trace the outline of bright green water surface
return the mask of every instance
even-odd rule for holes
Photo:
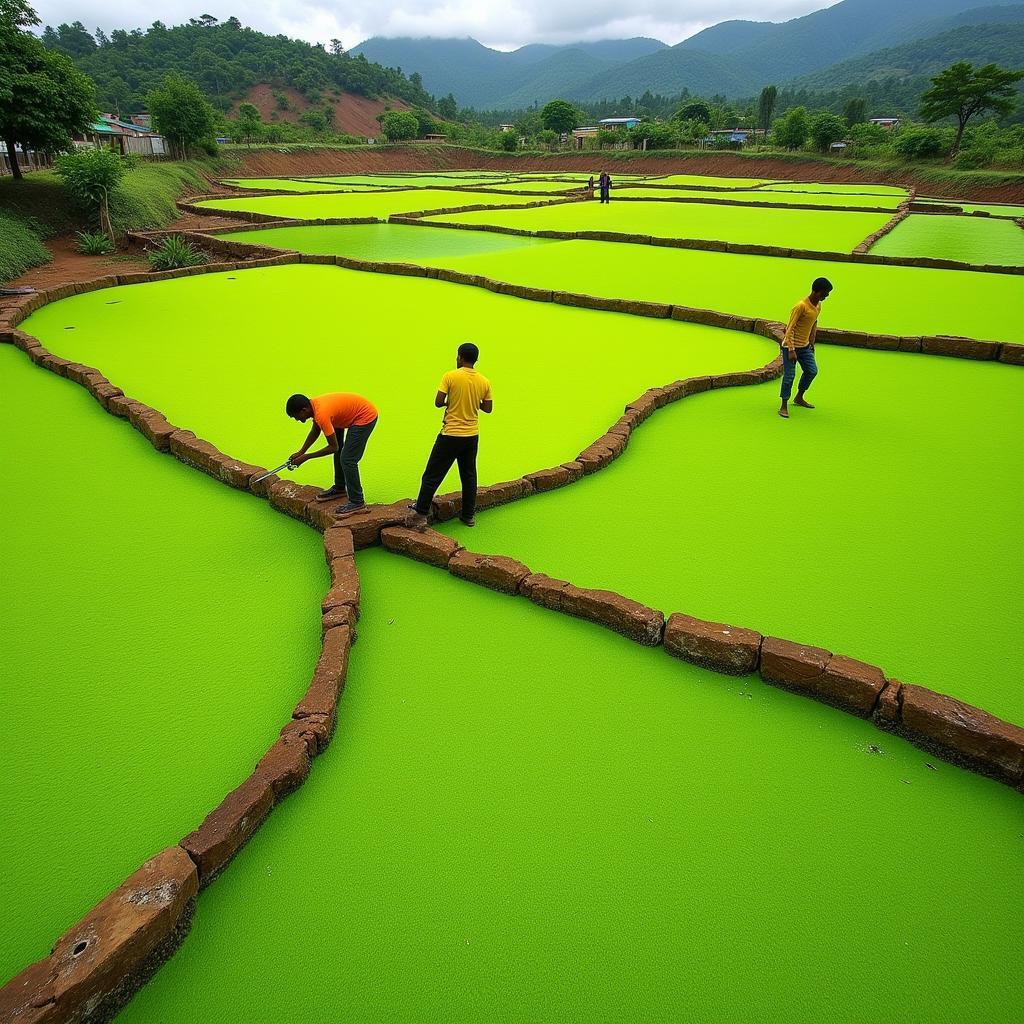
[[[365,175],[316,178],[312,180],[341,184],[355,184],[380,188],[393,187],[419,187],[440,186],[453,187],[464,186],[468,187],[482,185],[495,181],[494,177],[482,175],[466,176],[439,173],[433,174],[384,175]],[[509,176],[497,176],[497,180],[505,179]]]
[[[1010,965],[1024,907],[1024,801],[1010,789],[939,762],[851,717],[756,682],[710,675],[604,631],[376,550],[360,556],[363,613],[335,739],[303,788],[285,802],[201,900],[192,931],[181,950],[121,1016],[122,1024],[183,1021],[596,1022],[673,1021],[720,1022],[1017,1021],[1024,980]]]
[[[720,191],[713,198],[740,203],[773,203],[782,206],[796,204],[826,207],[859,207],[894,210],[902,200],[899,196],[842,194],[799,192],[769,192],[762,190],[738,190]],[[625,196],[637,198],[666,200],[674,198],[705,199],[709,197],[708,191],[660,188],[640,185],[623,187],[613,191],[614,196]]]
[[[517,205],[539,201],[537,197],[505,194],[469,193],[429,189],[411,189],[403,191],[393,191],[304,195],[256,196],[245,196],[203,201],[195,205],[222,210],[241,210],[299,219],[370,217],[385,219],[392,213],[407,213],[424,210],[447,209],[473,205]]]
[[[434,219],[467,224],[491,224],[530,230],[583,231],[609,231],[675,238],[695,238],[816,250],[849,252],[869,234],[883,225],[888,218],[886,214],[758,208],[750,209],[711,204],[640,202],[615,203],[614,199],[609,205],[592,202],[566,203],[524,210],[488,210],[442,215]],[[335,197],[318,197],[330,201]]]
[[[909,194],[903,187],[876,184],[851,183],[849,184],[782,181],[775,181],[764,186],[764,190],[775,190],[789,192],[818,193],[888,195],[904,198]]]
[[[690,375],[760,366],[774,356],[774,345],[750,334],[527,301],[441,281],[343,270],[332,266],[297,265],[191,277],[89,293],[43,307],[24,326],[62,355],[99,366],[125,392],[162,410],[173,423],[191,429],[233,455],[271,468],[299,447],[308,429],[284,416],[284,402],[292,392],[354,391],[368,396],[380,409],[380,420],[361,466],[368,501],[394,500],[414,493],[442,416],[433,401],[441,375],[454,365],[457,345],[470,338],[482,348],[479,369],[494,381],[495,413],[482,424],[488,443],[479,465],[483,483],[504,480],[571,459],[620,415],[623,405],[654,384]],[[317,459],[300,468],[297,479],[327,484],[333,474],[330,459]]]
[[[1019,523],[1024,517],[1024,450],[1008,439],[1024,437],[1024,373],[1017,367],[907,354],[873,352],[820,345],[820,375],[809,395],[816,411],[794,409],[788,422],[776,416],[779,383],[696,396],[659,412],[634,435],[625,454],[610,467],[570,488],[483,514],[475,531],[456,532],[461,542],[482,551],[508,553],[538,570],[588,586],[606,587],[663,609],[757,629],[875,662],[899,678],[945,691],[1024,725],[1024,641],[1022,637],[1024,549],[994,524]]]
[[[581,182],[536,180],[525,179],[516,181],[482,185],[482,187],[492,191],[512,191],[520,189],[543,193],[560,193],[580,189]]]
[[[913,335],[951,334],[1024,343],[1024,319],[1018,314],[1024,303],[1024,278],[1007,275],[838,263],[683,250],[663,247],[577,240],[552,242],[539,248],[518,245],[524,238],[508,235],[509,245],[486,254],[484,248],[458,257],[454,252],[471,243],[466,238],[450,239],[447,235],[471,236],[477,233],[403,225],[353,225],[264,230],[223,236],[314,252],[327,252],[381,260],[421,262],[535,287],[709,308],[785,321],[795,299],[807,292],[814,277],[825,272],[836,286],[822,316],[823,326],[882,333]],[[437,236],[432,244],[423,234]]]
[[[190,831],[250,770],[274,738],[307,684],[319,647],[319,603],[327,584],[320,540],[313,531],[157,452],[125,422],[108,416],[80,386],[35,367],[15,348],[0,344],[0,464],[0,500],[5,511],[2,545],[4,581],[1,590],[3,743],[0,747],[0,983],[48,952],[54,940],[146,859]]]
[[[1017,266],[1024,265],[1024,231],[1013,220],[925,214],[908,216],[871,248],[874,253],[892,256],[925,256],[955,260],[978,265],[998,265]]]
[[[765,185],[775,180],[766,178],[709,176],[682,174],[674,174],[661,176],[652,176],[649,180],[653,183],[684,186],[691,186],[695,185],[716,188],[741,188]],[[623,177],[612,173],[613,181]]]

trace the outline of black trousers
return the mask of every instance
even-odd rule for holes
[[[425,516],[429,513],[432,499],[453,464],[457,462],[462,488],[462,518],[469,518],[474,515],[477,495],[477,475],[476,464],[479,436],[451,436],[439,434],[435,441],[422,477],[421,486],[415,507],[418,513]]]

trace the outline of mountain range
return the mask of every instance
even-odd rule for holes
[[[787,22],[726,21],[706,29],[672,47],[654,39],[638,38],[557,46],[532,44],[511,52],[493,50],[472,39],[369,38],[353,50],[378,64],[421,74],[425,89],[438,96],[452,93],[460,106],[484,109],[516,110],[559,97],[583,102],[641,96],[645,91],[673,96],[686,90],[697,95],[739,98],[756,94],[763,85],[796,83],[810,89],[855,84],[861,76],[933,74],[939,54],[947,64],[961,56],[982,63],[992,60],[1024,67],[1024,53],[1017,30],[1024,25],[1024,3],[994,5],[988,0],[844,0],[836,5]]]

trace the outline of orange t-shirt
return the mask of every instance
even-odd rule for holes
[[[362,396],[354,393],[333,393],[310,399],[314,420],[325,436],[330,437],[335,435],[336,428],[346,429],[353,426],[364,426],[374,421],[379,416],[375,406]]]

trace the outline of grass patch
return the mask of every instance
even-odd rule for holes
[[[30,268],[47,262],[51,257],[49,250],[44,246],[39,237],[26,222],[17,217],[0,211],[0,281],[5,282],[17,277]]]
[[[173,221],[178,213],[175,200],[187,189],[201,189],[204,184],[196,165],[192,164],[143,164],[127,174],[111,197],[110,212],[115,231],[158,229]]]

